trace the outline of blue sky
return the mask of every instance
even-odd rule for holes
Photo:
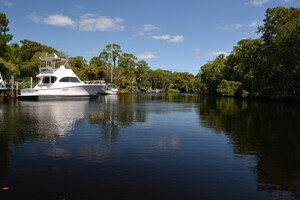
[[[116,0],[112,1],[106,0],[86,0],[82,1],[60,0],[43,1],[39,0],[0,0],[0,12],[5,13],[10,21],[9,25],[10,29],[9,33],[15,36],[11,42],[18,42],[23,39],[27,39],[51,46],[58,50],[67,53],[70,57],[83,56],[88,62],[92,56],[98,56],[107,44],[114,43],[120,44],[123,52],[132,53],[140,59],[146,60],[152,69],[160,69],[197,74],[201,66],[213,59],[221,53],[229,54],[240,39],[260,37],[255,33],[258,25],[262,25],[266,9],[278,6],[293,7],[300,7],[300,0],[176,0]]]

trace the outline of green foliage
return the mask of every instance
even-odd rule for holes
[[[89,66],[85,68],[84,71],[83,79],[88,80],[96,80],[97,78],[98,71],[97,67],[93,66]]]
[[[14,37],[10,34],[7,34],[8,30],[9,32],[9,26],[8,28],[9,21],[4,13],[0,13],[0,57],[4,57],[7,51],[7,43]]]
[[[186,72],[182,73],[183,72],[173,72],[172,83],[172,88],[176,89],[174,90],[179,90],[180,92],[187,93],[192,93],[197,91],[197,90],[195,86],[195,79],[193,75]]]
[[[149,78],[148,76],[150,83],[151,81],[151,86],[152,88],[156,88],[166,90],[171,87],[172,81],[172,72],[167,70],[158,69],[156,70],[149,70]]]
[[[259,27],[258,32],[262,34],[261,38],[255,39],[244,39],[238,42],[237,46],[234,47],[232,54],[225,58],[220,56],[213,61],[208,62],[206,65],[202,66],[200,73],[198,75],[200,82],[199,86],[201,91],[207,91],[210,93],[218,92],[225,95],[232,94],[232,92],[229,92],[230,84],[221,83],[222,79],[233,81],[242,83],[241,90],[244,90],[244,94],[248,94],[251,96],[261,96],[274,98],[289,97],[300,99],[300,12],[300,8],[291,8],[278,7],[267,9],[264,21],[264,25]]]
[[[180,90],[176,89],[168,89],[168,91],[166,92],[171,93],[180,93]]]
[[[222,54],[219,56],[213,61],[208,62],[208,63],[201,67],[200,78],[201,76],[201,81],[207,85],[207,89],[209,92],[210,93],[215,93],[216,91],[217,86],[221,83],[221,79],[222,80],[224,75],[223,72],[225,68],[226,57],[225,59]]]
[[[220,85],[218,85],[217,90],[218,93],[223,96],[232,96],[236,95],[236,93],[240,87],[241,87],[242,83],[234,81],[228,81],[224,79],[222,80]]]
[[[132,85],[134,84],[136,80],[135,75],[135,68],[137,65],[136,60],[137,62],[137,57],[132,54],[126,53],[124,53],[119,57],[118,62],[118,66],[119,68],[123,68],[123,74],[125,78],[125,85]],[[123,84],[122,86],[124,86]]]
[[[115,66],[116,66],[117,61],[118,57],[122,54],[121,47],[120,45],[116,44],[112,44],[114,43],[106,45],[106,48],[101,52],[99,56],[102,60],[106,62],[110,62],[111,58],[112,59],[114,67]]]
[[[263,26],[259,28],[259,32],[263,34],[262,37],[264,40],[267,50],[266,54],[268,55],[267,60],[268,62],[267,69],[271,69],[268,78],[266,92],[273,94],[276,97],[289,96],[299,98],[300,96],[300,48],[300,8],[292,8],[276,7],[278,8],[267,9],[266,16]]]
[[[20,55],[23,62],[30,61],[33,56],[38,52],[46,52],[49,54],[53,53],[57,53],[58,51],[53,48],[46,45],[40,44],[40,43],[28,40],[21,40],[20,43],[22,44],[21,49]],[[45,54],[44,56],[46,56]]]
[[[264,61],[264,54],[265,50],[263,40],[261,39],[243,39],[238,42],[238,46],[234,46],[233,51],[231,55],[227,57],[226,63],[226,67],[224,69],[223,73],[225,79],[230,80],[234,80],[243,83],[243,89],[253,92],[254,91],[260,90],[263,88],[260,88],[265,77],[264,72],[265,72],[264,67],[266,63]]]
[[[0,59],[0,72],[4,78],[7,77],[9,77],[10,73],[9,74],[9,69],[14,68],[14,66],[10,63],[7,62],[1,58]]]
[[[81,56],[76,56],[78,57],[73,57],[69,58],[69,62],[68,62],[71,68],[76,68],[83,69],[86,65],[87,61]]]

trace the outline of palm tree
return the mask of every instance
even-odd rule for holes
[[[84,79],[86,79],[91,80],[96,79],[96,78],[98,74],[98,69],[94,66],[88,66],[84,71]]]

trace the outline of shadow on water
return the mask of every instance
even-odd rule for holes
[[[300,106],[258,101],[246,101],[230,98],[201,97],[197,95],[188,95],[144,94],[134,95],[128,94],[115,96],[100,96],[97,100],[89,101],[39,102],[0,101],[0,180],[8,176],[9,172],[10,159],[13,153],[13,149],[28,141],[45,140],[54,143],[58,140],[66,140],[76,125],[86,122],[97,129],[98,138],[110,144],[117,144],[124,128],[133,127],[137,124],[147,123],[151,114],[159,115],[196,111],[196,117],[202,127],[209,128],[217,134],[226,134],[235,155],[250,155],[255,158],[250,165],[253,172],[256,176],[257,190],[262,191],[268,191],[272,193],[283,191],[292,192],[294,199],[300,199],[300,133],[299,129],[300,121]]]
[[[256,159],[253,171],[257,176],[258,189],[269,191],[291,191],[296,199],[300,199],[300,132],[299,128],[300,122],[300,109],[299,105],[292,105],[259,101],[245,101],[232,98],[204,98],[200,101],[199,108],[200,118],[203,125],[216,131],[216,133],[224,133],[229,137],[232,144],[234,153],[244,155],[254,155]]]

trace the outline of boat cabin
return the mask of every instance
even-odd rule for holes
[[[54,84],[56,81],[57,83],[57,77],[55,76],[42,76],[41,78],[40,76],[40,81],[38,85],[41,86],[50,86]],[[74,77],[63,77],[61,78],[60,78],[58,82],[61,83],[80,83],[82,82],[78,79],[80,78]]]
[[[45,85],[49,84],[48,85],[55,83],[57,79],[57,77],[53,76],[44,76],[46,77],[42,77],[41,83]]]

